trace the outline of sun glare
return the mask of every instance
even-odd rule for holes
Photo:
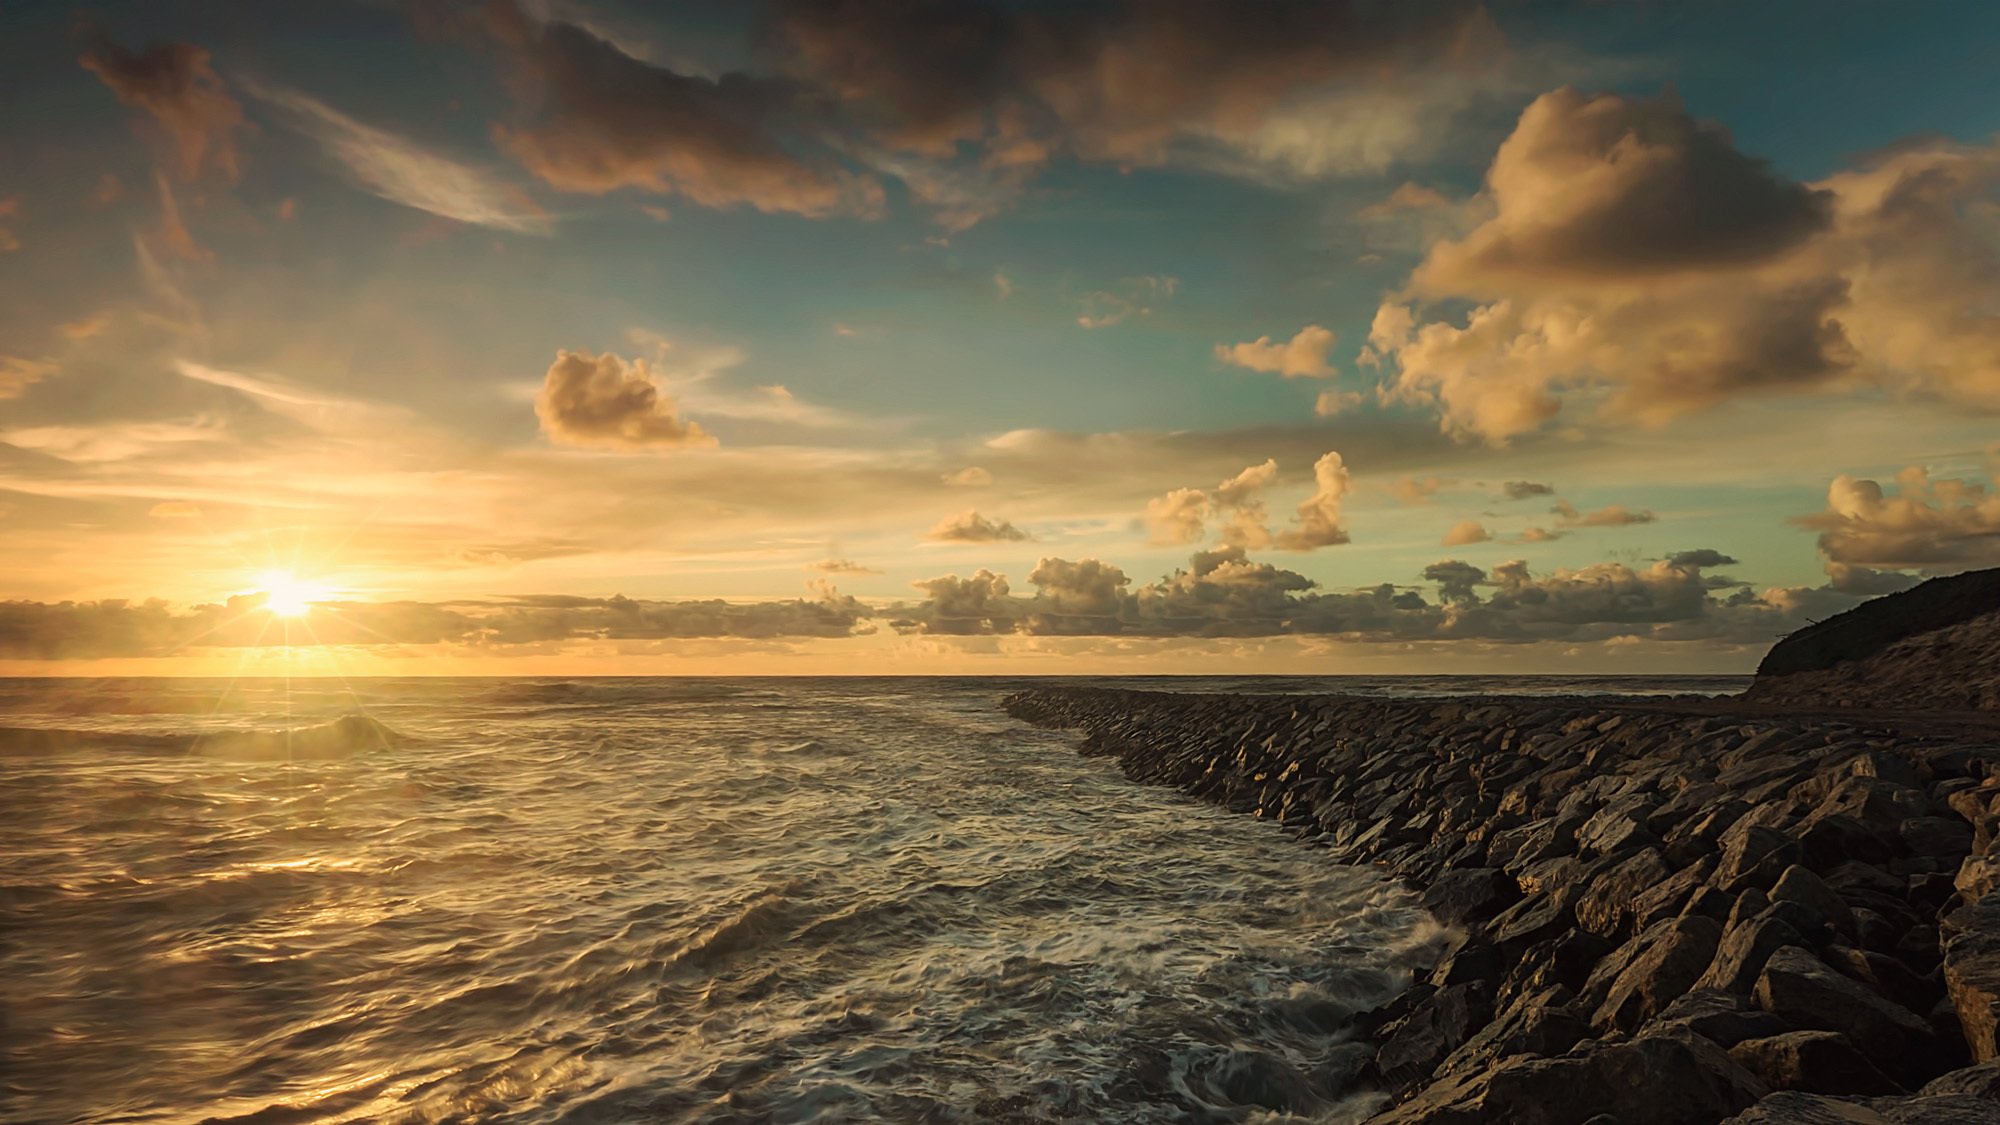
[[[287,618],[302,617],[309,612],[314,601],[324,599],[327,595],[326,588],[304,581],[285,571],[270,571],[260,575],[259,581],[265,596],[264,608],[275,616]]]

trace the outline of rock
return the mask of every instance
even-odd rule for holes
[[[1957,1095],[1976,1096],[2000,1103],[2000,1063],[1986,1062],[1950,1072],[1935,1079],[1924,1085],[1919,1093],[1926,1096]]]
[[[1943,969],[1944,984],[1962,1025],[1965,1042],[1975,1062],[1986,1063],[2000,1058],[2000,898],[1989,896],[1979,902],[1962,907],[1946,918]]]
[[[1617,937],[1629,930],[1634,904],[1645,891],[1667,881],[1672,874],[1658,850],[1648,847],[1631,855],[1596,875],[1575,905],[1574,912],[1579,926],[1589,932],[1608,937]]]
[[[1590,1036],[1590,1026],[1573,1011],[1573,992],[1559,985],[1523,997],[1451,1054],[1435,1071],[1440,1078],[1472,1069],[1485,1069],[1506,1058],[1524,1055],[1559,1056]]]
[[[1422,1080],[1486,1022],[1492,1011],[1490,987],[1481,982],[1443,988],[1416,1006],[1382,1044],[1376,1054],[1376,1070],[1391,1087],[1403,1087]]]
[[[1832,970],[1809,952],[1796,946],[1786,946],[1772,953],[1756,985],[1755,996],[1759,1006],[1802,1028],[1840,1032],[1893,1077],[1907,1077],[1912,1073],[1911,1061],[1921,1058],[1933,1038],[1928,1022],[1868,988]]]
[[[1693,898],[1697,888],[1703,887],[1712,868],[1711,860],[1703,859],[1641,889],[1637,897],[1631,900],[1629,910],[1630,920],[1634,929],[1642,930],[1662,919],[1680,914]],[[1699,909],[1691,913],[1705,913]]]
[[[1970,853],[1973,841],[1973,826],[1958,817],[1913,816],[1898,823],[1898,833],[1908,851],[1917,856],[1946,858],[1957,862]]]
[[[1682,1028],[1727,1049],[1745,1040],[1781,1035],[1792,1029],[1782,1019],[1751,1005],[1747,997],[1707,988],[1696,988],[1669,1003],[1642,1032],[1656,1032]]]
[[[1606,987],[1603,1000],[1591,1018],[1592,1025],[1601,1029],[1634,1030],[1693,986],[1714,958],[1723,927],[1712,919],[1697,916],[1671,919],[1656,924],[1633,942],[1642,947]]]
[[[1444,873],[1432,882],[1421,897],[1421,905],[1446,926],[1458,926],[1486,921],[1518,900],[1521,896],[1514,880],[1497,868],[1462,868]]]
[[[1828,1094],[1882,1095],[1901,1092],[1900,1088],[1839,1033],[1808,1030],[1742,1041],[1728,1049],[1730,1056],[1774,1090],[1799,1090]]]
[[[1793,902],[1808,910],[1836,931],[1851,938],[1859,934],[1853,908],[1828,884],[1806,867],[1796,864],[1785,869],[1769,893],[1772,900]]]
[[[1580,1125],[1602,1114],[1624,1125],[1678,1125],[1715,1121],[1754,1105],[1768,1090],[1713,1043],[1692,1035],[1660,1034],[1614,1043],[1599,1042],[1556,1059],[1517,1058],[1490,1069],[1466,1072],[1425,1089],[1413,1099],[1373,1119],[1371,1125]]]
[[[1698,982],[1699,987],[1747,996],[1752,992],[1771,954],[1784,946],[1802,946],[1806,942],[1796,929],[1776,916],[1765,913],[1737,923],[1724,932],[1712,962]]]
[[[1783,871],[1803,858],[1803,847],[1796,839],[1775,829],[1757,826],[1731,828],[1722,842],[1722,854],[1711,882],[1721,890],[1735,892],[1751,887],[1767,888],[1774,884]]]
[[[1663,842],[1647,827],[1647,820],[1654,806],[1643,794],[1620,799],[1604,807],[1588,819],[1578,831],[1576,838],[1579,849],[1589,855],[1612,855],[1630,848],[1658,848]]]

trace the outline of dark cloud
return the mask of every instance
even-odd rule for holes
[[[656,386],[643,360],[626,361],[614,354],[561,351],[546,372],[542,388],[535,401],[535,412],[550,440],[569,445],[619,449],[666,448],[715,444],[713,438],[697,424],[680,418],[673,403]]]
[[[43,660],[187,655],[191,650],[284,644],[341,645],[466,645],[503,654],[509,646],[568,642],[711,638],[848,637],[871,611],[852,598],[831,594],[819,600],[740,603],[717,601],[650,601],[625,598],[549,597],[451,603],[329,601],[314,604],[304,617],[281,620],[265,610],[262,595],[235,596],[224,603],[177,609],[164,602],[0,602],[0,658]]]
[[[759,210],[815,217],[880,214],[883,192],[874,177],[847,169],[813,123],[811,109],[797,84],[734,72],[712,78],[682,73],[635,58],[585,28],[561,21],[537,22],[511,3],[490,5],[487,26],[519,70],[517,84],[535,105],[529,123],[496,127],[497,140],[530,170],[557,189],[598,194],[626,187],[680,195],[709,207],[751,206]]]
[[[1030,535],[1007,520],[991,520],[974,510],[968,510],[940,522],[926,533],[926,539],[943,542],[977,543],[990,542],[1016,542],[1030,540]]]
[[[1558,525],[1565,527],[1607,527],[1628,526],[1653,523],[1657,518],[1653,512],[1646,510],[1632,510],[1618,503],[1590,512],[1583,512],[1567,501],[1558,501],[1552,511],[1557,517]]]
[[[129,51],[99,33],[90,36],[79,63],[96,75],[125,104],[144,110],[164,131],[174,147],[176,171],[183,179],[193,179],[211,169],[234,181],[241,169],[235,134],[245,126],[242,108],[212,67],[210,53],[202,47],[180,42],[160,43],[138,52]]]
[[[1503,484],[1503,493],[1508,500],[1518,500],[1542,496],[1554,495],[1555,488],[1550,484],[1528,481],[1508,481]]]
[[[1566,87],[1543,95],[1527,108],[1494,159],[1486,181],[1497,215],[1459,242],[1438,246],[1417,281],[1462,292],[1510,275],[1634,275],[1755,261],[1795,246],[1828,225],[1831,194],[1789,181],[1738,150],[1722,126],[1693,118],[1675,97],[1634,99],[1605,94],[1588,96]]]

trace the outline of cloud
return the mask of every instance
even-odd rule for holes
[[[1315,399],[1314,414],[1321,419],[1330,418],[1350,411],[1367,401],[1367,396],[1360,392],[1348,391],[1322,390]]]
[[[1337,373],[1327,362],[1327,357],[1336,342],[1335,334],[1330,330],[1316,325],[1308,325],[1298,331],[1287,343],[1273,343],[1268,335],[1254,341],[1215,346],[1213,355],[1223,363],[1257,372],[1278,374],[1285,378],[1331,378]]]
[[[232,181],[240,174],[240,157],[235,136],[245,125],[241,107],[212,67],[210,53],[204,48],[181,42],[160,43],[139,52],[131,52],[99,34],[91,38],[79,62],[110,88],[122,103],[144,110],[165,132],[175,151],[177,174],[189,181],[211,170]]]
[[[1441,541],[1444,546],[1460,546],[1481,543],[1490,541],[1493,537],[1482,524],[1474,520],[1465,520],[1454,524],[1446,533]]]
[[[16,356],[0,355],[0,401],[20,396],[29,386],[57,373],[59,369],[55,363],[44,360],[32,360]]]
[[[1079,326],[1088,329],[1109,327],[1133,318],[1143,318],[1152,315],[1154,304],[1172,298],[1178,286],[1177,278],[1149,275],[1124,279],[1113,290],[1101,290],[1085,295],[1080,302],[1082,310],[1076,319]]]
[[[1315,491],[1297,507],[1295,526],[1277,535],[1274,545],[1283,550],[1306,551],[1349,542],[1349,536],[1342,520],[1342,504],[1350,486],[1350,475],[1340,454],[1328,451],[1314,465]]]
[[[1567,500],[1558,500],[1552,512],[1557,515],[1559,524],[1564,527],[1610,527],[1640,525],[1655,522],[1656,517],[1653,512],[1646,510],[1633,511],[1620,504],[1615,504],[1587,513],[1581,512]]]
[[[1970,146],[1936,140],[1908,143],[1813,184],[1792,183],[1735,147],[1722,127],[1694,119],[1674,98],[1587,97],[1565,88],[1544,95],[1526,110],[1486,175],[1491,217],[1460,238],[1437,242],[1400,292],[1379,307],[1362,360],[1391,366],[1390,395],[1435,410],[1445,431],[1500,444],[1547,424],[1571,397],[1587,397],[1602,419],[1656,425],[1748,394],[1865,386],[2000,410],[2000,250],[1988,220],[2000,183],[2000,143]]]
[[[854,598],[829,593],[818,599],[744,603],[552,596],[453,602],[366,602],[335,600],[314,603],[307,614],[277,629],[260,593],[235,596],[223,603],[177,608],[164,601],[0,602],[0,658],[47,660],[183,655],[197,648],[238,648],[299,642],[302,637],[317,645],[463,645],[504,655],[511,646],[665,639],[726,638],[847,637],[871,612]]]
[[[926,538],[934,541],[968,543],[1025,541],[1033,537],[1006,520],[992,521],[973,510],[969,510],[939,522],[926,533]]]
[[[952,487],[975,488],[983,488],[991,485],[994,479],[992,473],[980,466],[970,466],[942,476],[942,482]]]
[[[214,256],[212,252],[198,243],[183,221],[176,197],[165,176],[156,176],[161,212],[161,222],[156,238],[157,244],[173,257],[189,262],[203,262],[212,260]]]
[[[1410,56],[1454,56],[1469,63],[1468,37],[1491,27],[1471,0],[1431,0],[1390,9],[1343,0],[1246,7],[1217,0],[1019,7],[978,0],[786,0],[771,23],[774,56],[786,75],[839,105],[844,122],[952,226],[961,228],[1011,204],[1036,172],[1060,154],[1127,167],[1182,162],[1244,174],[1295,178],[1376,170],[1426,143],[1436,118],[1457,106],[1450,81],[1391,90],[1379,76]]]
[[[151,506],[147,513],[150,517],[166,519],[182,519],[199,518],[203,512],[198,505],[184,501],[162,501]]]
[[[1042,559],[1029,579],[1038,589],[1031,597],[1011,596],[1005,578],[984,570],[965,580],[952,575],[917,584],[933,596],[930,602],[894,607],[896,627],[906,632],[1181,637],[1326,636],[1367,643],[1471,643],[1598,642],[1619,638],[1756,646],[1852,600],[1828,589],[1778,588],[1757,593],[1707,570],[1735,561],[1713,549],[1688,550],[1638,569],[1615,562],[1535,576],[1523,561],[1506,562],[1489,571],[1456,559],[1427,566],[1422,577],[1435,588],[1430,599],[1416,589],[1385,584],[1349,592],[1325,592],[1304,575],[1249,559],[1240,547],[1194,554],[1187,569],[1131,589],[1123,571],[1097,560]]]
[[[715,440],[697,424],[680,418],[673,402],[662,395],[643,360],[626,361],[614,354],[560,351],[548,370],[541,390],[535,400],[535,411],[545,433],[559,444],[612,449],[653,449],[713,445]]]
[[[19,217],[23,199],[18,195],[0,199],[0,253],[11,253],[19,251],[22,245],[12,229],[12,221]]]
[[[1422,478],[1404,476],[1388,486],[1387,490],[1392,497],[1405,506],[1427,505],[1435,495],[1452,482],[1434,476]]]
[[[1974,479],[1933,479],[1926,469],[1912,466],[1896,474],[1893,493],[1875,480],[1839,475],[1829,486],[1826,510],[1793,521],[1819,531],[1818,548],[1838,586],[1867,588],[1895,581],[1870,572],[1907,570],[1931,574],[2000,565],[2000,493]]]
[[[1521,480],[1506,481],[1502,486],[1503,495],[1508,500],[1518,500],[1553,495],[1555,491],[1554,486],[1544,483]]]
[[[1436,190],[1413,182],[1405,182],[1399,186],[1385,199],[1362,208],[1356,212],[1356,217],[1364,220],[1377,221],[1387,219],[1404,212],[1448,209],[1453,206],[1451,200]]]
[[[547,234],[553,229],[549,218],[518,193],[482,169],[433,153],[407,139],[360,122],[299,91],[278,87],[252,86],[252,94],[283,109],[297,128],[320,144],[365,190],[394,203],[461,223],[523,233]]]
[[[883,191],[875,176],[846,169],[811,122],[810,108],[796,84],[733,72],[714,78],[682,73],[635,57],[588,29],[562,21],[538,22],[509,2],[490,5],[487,26],[519,73],[518,87],[530,91],[535,110],[529,123],[495,126],[496,141],[534,174],[560,190],[601,195],[624,187],[680,196],[709,208],[749,206],[761,211],[821,218],[838,215],[875,217],[883,210]]]
[[[871,568],[849,559],[829,558],[808,564],[808,569],[830,574],[858,576],[881,575],[882,570]]]

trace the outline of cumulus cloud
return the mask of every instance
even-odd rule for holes
[[[590,30],[558,19],[540,23],[514,4],[489,5],[487,27],[519,71],[519,87],[530,92],[535,107],[528,123],[495,126],[498,142],[534,174],[558,189],[598,195],[625,188],[679,195],[704,206],[722,208],[744,205],[763,211],[819,218],[837,215],[874,217],[883,211],[883,188],[873,175],[848,169],[811,123],[811,112],[796,84],[734,72],[714,78],[680,72],[636,57]]]
[[[1356,212],[1356,218],[1372,221],[1384,220],[1405,212],[1416,211],[1445,210],[1453,206],[1452,201],[1436,190],[1413,182],[1405,182],[1392,191],[1390,195],[1375,203],[1365,206]]]
[[[1349,536],[1342,519],[1342,506],[1350,485],[1350,475],[1340,454],[1330,451],[1317,460],[1314,467],[1315,491],[1297,507],[1295,525],[1279,534],[1274,545],[1283,550],[1306,551],[1349,542]]]
[[[1503,494],[1507,500],[1519,500],[1552,495],[1556,492],[1553,486],[1545,483],[1521,480],[1505,481],[1502,487]]]
[[[950,576],[917,584],[935,597],[927,603],[897,607],[899,629],[907,632],[1240,637],[1312,635],[1375,643],[1464,642],[1484,643],[1583,642],[1629,638],[1745,645],[1760,644],[1851,601],[1827,589],[1778,588],[1757,593],[1707,570],[1735,561],[1709,548],[1682,552],[1640,569],[1612,562],[1537,576],[1518,560],[1486,570],[1458,560],[1443,560],[1424,569],[1433,593],[1387,584],[1347,592],[1324,591],[1302,574],[1249,559],[1240,547],[1195,554],[1188,568],[1130,590],[1124,572],[1095,560],[1043,559],[1030,579],[1037,593],[1026,597],[1008,594],[1005,578],[983,570],[968,580]]]
[[[1415,506],[1429,504],[1434,496],[1451,482],[1434,476],[1422,478],[1405,476],[1388,486],[1387,492],[1404,506]]]
[[[181,42],[160,43],[139,52],[129,51],[100,34],[92,37],[79,61],[113,91],[121,103],[144,110],[163,131],[175,150],[174,166],[181,178],[191,180],[211,170],[233,181],[240,173],[240,155],[235,136],[245,125],[240,103],[234,98],[212,66],[210,53],[204,48]]]
[[[1148,502],[1144,515],[1154,543],[1162,545],[1191,544],[1206,537],[1211,521],[1221,521],[1220,536],[1226,546],[1239,549],[1275,548],[1302,552],[1349,541],[1341,516],[1341,507],[1351,481],[1339,453],[1329,452],[1320,457],[1314,466],[1314,490],[1298,507],[1291,527],[1273,530],[1263,495],[1279,474],[1275,458],[1246,468],[1211,489],[1179,488]]]
[[[926,533],[926,538],[934,541],[968,543],[1027,541],[1031,536],[1007,520],[991,520],[974,510],[968,510],[939,522]]]
[[[1912,466],[1895,475],[1893,492],[1875,480],[1839,475],[1829,486],[1826,510],[1794,521],[1819,531],[1818,547],[1837,587],[1867,591],[1895,584],[1898,579],[1879,572],[1912,571],[1929,574],[2000,565],[2000,493],[1974,479],[1934,479],[1925,468]]]
[[[1314,414],[1321,419],[1330,418],[1350,411],[1364,404],[1368,397],[1359,391],[1339,391],[1330,389],[1321,391],[1315,399]]]
[[[360,122],[297,90],[252,86],[251,93],[285,110],[297,127],[320,144],[363,188],[385,200],[459,222],[517,232],[545,234],[552,230],[549,219],[520,195],[481,169],[436,154],[407,139]]]
[[[1559,500],[1552,511],[1558,518],[1558,523],[1565,527],[1609,527],[1637,525],[1655,522],[1657,517],[1649,510],[1632,510],[1621,504],[1615,504],[1590,512],[1582,512],[1567,500]]]
[[[659,449],[714,444],[714,439],[697,424],[679,417],[674,403],[662,394],[643,360],[626,361],[613,353],[598,354],[564,351],[551,363],[534,404],[544,432],[559,444],[612,449]]]
[[[1268,335],[1254,341],[1215,346],[1214,356],[1223,363],[1257,372],[1278,374],[1285,378],[1331,378],[1337,373],[1326,359],[1337,341],[1332,331],[1317,325],[1308,325],[1297,332],[1288,342],[1274,343]]]
[[[1493,538],[1489,531],[1477,520],[1464,520],[1455,524],[1446,532],[1441,541],[1444,546],[1460,546],[1488,542]]]
[[[1378,308],[1363,359],[1391,366],[1390,395],[1435,409],[1446,431],[1499,444],[1550,422],[1573,392],[1587,392],[1606,418],[1654,424],[1746,394],[1864,384],[2000,410],[2000,253],[1988,215],[2000,184],[2000,144],[1909,143],[1814,184],[1792,183],[1736,148],[1721,126],[1696,120],[1675,100],[1582,95],[1564,88],[1544,95],[1527,109],[1491,164],[1484,193],[1492,216],[1462,237],[1436,243],[1403,289]]]

